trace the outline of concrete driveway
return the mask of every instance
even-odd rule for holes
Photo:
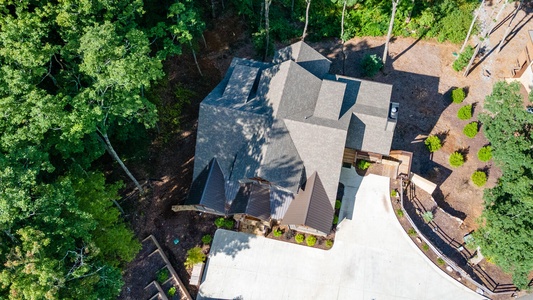
[[[385,299],[459,299],[463,300],[484,298],[463,286],[431,263],[409,238],[396,219],[389,198],[389,178],[372,175],[361,178],[351,169],[342,168],[341,181],[345,186],[345,196],[335,243],[331,250],[327,251],[219,229],[215,235],[203,280],[197,299],[370,299],[380,300]],[[353,206],[353,214],[349,211]]]

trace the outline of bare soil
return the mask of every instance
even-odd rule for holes
[[[487,143],[481,131],[474,139],[467,138],[461,131],[468,121],[459,121],[456,114],[461,105],[451,104],[449,93],[453,87],[466,87],[468,95],[463,104],[475,104],[474,121],[482,109],[484,97],[491,92],[493,83],[510,75],[510,63],[524,47],[528,29],[533,29],[533,22],[528,22],[528,15],[521,12],[517,17],[517,28],[510,34],[511,39],[499,54],[492,53],[490,57],[474,67],[468,78],[452,70],[453,53],[458,51],[459,45],[407,38],[396,38],[390,45],[390,56],[383,72],[371,80],[393,85],[392,101],[400,102],[400,113],[392,148],[414,152],[412,171],[438,184],[439,190],[433,195],[438,204],[449,213],[464,220],[465,230],[474,230],[478,226],[476,222],[483,209],[482,197],[483,189],[474,186],[469,179],[474,170],[483,169],[489,171],[489,181],[485,188],[493,187],[501,173],[492,163],[483,163],[477,160],[476,152]],[[146,178],[149,191],[144,197],[131,196],[122,201],[137,237],[141,240],[151,233],[156,237],[192,296],[196,297],[197,287],[188,286],[189,272],[183,266],[187,249],[201,244],[201,237],[205,234],[215,234],[214,216],[192,212],[174,213],[170,206],[184,202],[192,179],[198,110],[198,104],[220,80],[226,71],[233,57],[253,58],[254,53],[244,25],[237,17],[221,16],[216,21],[216,28],[205,32],[206,48],[203,44],[197,54],[204,77],[200,76],[189,52],[165,62],[165,67],[170,79],[161,88],[161,100],[166,106],[175,103],[174,91],[178,85],[196,92],[190,106],[185,109],[181,130],[158,135],[151,147],[149,161],[142,165],[132,167],[133,172],[140,178]],[[346,61],[342,61],[342,48],[336,39],[310,44],[333,61],[331,72],[361,78],[360,61],[365,54],[382,55],[384,38],[357,38],[347,42],[345,47]],[[139,299],[139,294],[131,293],[132,289],[144,288],[152,279],[135,270],[144,263],[142,259],[136,259],[128,265],[124,273],[126,283],[119,299]],[[438,134],[444,137],[444,147],[431,156],[422,142],[428,134]],[[468,156],[465,165],[457,169],[452,169],[447,162],[451,152],[462,150]],[[496,44],[506,27],[501,26],[490,37]],[[484,76],[482,70],[490,70],[491,77]],[[511,5],[501,19],[510,14]]]

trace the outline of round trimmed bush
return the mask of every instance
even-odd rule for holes
[[[208,234],[204,235],[202,238],[202,242],[207,245],[208,244],[210,244],[212,240],[212,236]]]
[[[301,243],[303,242],[305,238],[303,234],[298,233],[297,235],[296,233],[295,240],[296,242],[300,244]]]
[[[457,88],[453,90],[452,91],[451,95],[453,103],[460,103],[464,100],[466,96],[464,90],[461,88]]]
[[[464,127],[463,132],[466,136],[470,138],[474,138],[477,135],[478,131],[478,123],[476,122],[471,122]]]
[[[311,247],[315,245],[317,240],[318,239],[314,236],[310,235],[306,237],[306,244]]]
[[[329,239],[325,241],[325,244],[327,248],[331,248],[333,245],[333,240],[329,240]]]
[[[278,228],[273,230],[273,235],[274,237],[278,237],[282,236],[283,232]]]
[[[473,182],[476,186],[480,187],[486,184],[487,180],[487,176],[485,172],[483,171],[476,171],[472,174],[471,178]]]
[[[369,161],[364,160],[360,159],[359,161],[358,159],[357,165],[356,163],[358,169],[362,170],[365,170],[369,168],[371,164]]]
[[[365,55],[362,61],[362,65],[363,75],[367,77],[372,77],[377,74],[378,71],[383,67],[383,63],[381,59],[375,54],[370,55],[369,54]]]
[[[337,225],[338,223],[338,216],[336,215],[334,215],[333,221],[333,225]]]
[[[467,120],[471,118],[472,116],[472,105],[470,104],[462,107],[458,110],[458,114],[457,115],[459,119],[463,120]]]
[[[491,146],[484,146],[478,151],[477,156],[480,161],[485,162],[489,161],[492,157]]]
[[[463,165],[464,163],[464,155],[456,151],[450,155],[449,162],[452,167],[459,167]]]
[[[439,137],[435,135],[430,135],[432,136],[427,137],[424,143],[427,147],[429,151],[433,153],[434,152],[438,150],[443,146]]]
[[[340,200],[336,200],[335,203],[335,209],[340,209],[342,204]]]

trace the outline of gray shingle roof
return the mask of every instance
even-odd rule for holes
[[[281,49],[277,51],[273,59],[273,63],[278,64],[288,60],[292,60],[296,62],[301,66],[314,75],[320,78],[323,78],[325,74],[329,72],[331,61],[330,61],[318,52],[304,42],[298,42]]]
[[[285,211],[290,199],[285,193],[295,194],[308,174],[318,173],[320,186],[332,206],[335,200],[343,154],[345,147],[388,155],[392,141],[396,120],[389,116],[392,86],[343,76],[328,74],[330,61],[301,41],[278,51],[272,64],[234,58],[222,82],[200,103],[195,162],[193,178],[201,181],[202,172],[209,164],[212,158],[216,158],[226,185],[230,188],[225,192],[229,200],[240,198],[234,205],[242,205],[244,194],[249,195],[254,188],[250,186],[237,193],[237,186],[248,179],[258,177],[270,183],[270,213],[277,218]],[[254,209],[254,214],[265,215],[267,214]],[[273,189],[278,189],[280,193],[274,193]]]
[[[291,203],[282,221],[282,224],[287,225],[298,225],[311,227],[327,235],[331,231],[334,214],[334,208],[330,201],[318,174],[315,171],[307,180],[304,189],[297,194]]]

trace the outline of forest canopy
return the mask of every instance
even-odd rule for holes
[[[0,7],[0,145],[0,299],[115,299],[123,285],[121,271],[124,264],[134,258],[141,247],[132,231],[127,227],[114,203],[119,197],[119,190],[124,184],[107,182],[98,159],[108,152],[134,179],[113,145],[116,140],[133,140],[157,122],[157,107],[144,96],[153,84],[164,76],[162,62],[167,56],[181,53],[181,47],[190,45],[192,38],[201,33],[203,27],[192,1],[175,1],[167,6],[164,2],[150,3],[166,11],[156,24],[149,24],[143,17],[154,13],[139,0],[109,1],[24,1],[1,1]]]

